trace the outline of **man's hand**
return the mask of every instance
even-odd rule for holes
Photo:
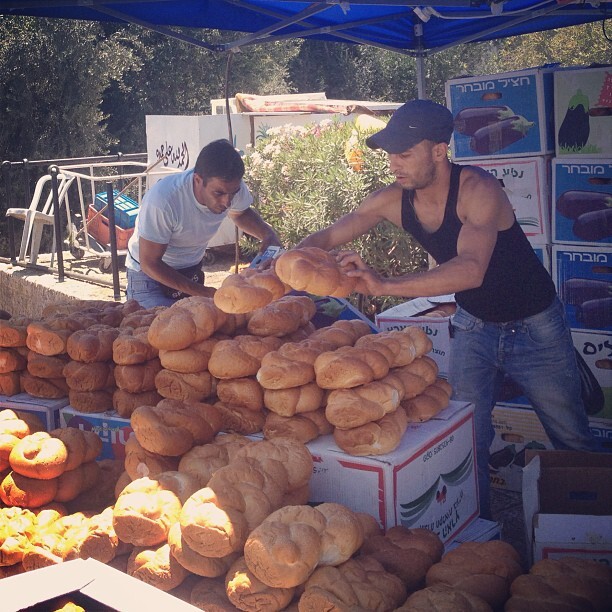
[[[354,251],[339,251],[336,255],[336,260],[346,275],[357,280],[355,290],[360,293],[373,296],[384,295],[384,279],[366,264],[358,254]]]

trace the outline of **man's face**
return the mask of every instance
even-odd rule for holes
[[[388,153],[390,172],[395,175],[397,183],[404,189],[422,189],[432,184],[435,178],[436,172],[434,161],[434,148],[440,146],[435,144],[430,141],[424,140],[411,148],[399,154]]]
[[[241,179],[226,181],[217,177],[210,177],[206,183],[198,174],[194,173],[193,185],[194,195],[199,204],[206,207],[215,214],[220,214],[226,211],[230,207],[232,198],[239,192]]]

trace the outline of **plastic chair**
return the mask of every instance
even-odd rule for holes
[[[36,264],[42,237],[42,232],[45,226],[54,226],[53,197],[51,186],[49,184],[49,192],[41,209],[39,207],[44,189],[51,180],[51,175],[44,175],[38,181],[29,208],[8,208],[5,215],[24,221],[24,225],[18,261],[26,261],[29,248],[29,263]],[[58,174],[58,196],[60,207],[67,198],[67,192],[75,177],[69,178],[62,174]],[[53,247],[51,255],[51,267],[55,253],[55,232],[53,232]]]

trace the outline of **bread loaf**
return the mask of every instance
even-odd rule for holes
[[[136,480],[143,477],[147,477],[154,478],[163,472],[174,471],[178,471],[179,457],[169,457],[150,452],[142,447],[135,436],[130,436],[126,442],[125,447],[125,457],[124,464],[125,470],[132,480]]]
[[[183,503],[198,489],[199,485],[190,475],[173,472],[162,472],[154,478],[145,477],[132,481],[121,492],[114,506],[113,513],[113,525],[116,533],[122,541],[138,546],[154,546],[166,542],[170,527],[178,521]]]
[[[26,422],[18,416],[16,412],[10,409],[0,410],[0,433],[10,434],[20,439],[24,438],[30,434],[30,429]]]
[[[20,474],[12,470],[5,476],[0,484],[0,499],[6,506],[19,506],[23,508],[36,508],[52,502],[57,491],[57,479],[42,480],[37,478],[31,478]]]
[[[316,439],[320,435],[318,425],[305,415],[296,415],[288,417],[282,416],[271,412],[266,415],[262,430],[266,439],[273,439],[277,437],[288,437],[299,441],[305,444],[310,441]]]
[[[196,373],[207,369],[209,360],[214,346],[218,341],[218,338],[208,338],[208,339],[197,342],[184,349],[176,351],[161,350],[159,356],[163,368],[182,373]]]
[[[212,406],[195,402],[183,402],[176,400],[164,399],[155,406],[140,406],[135,409],[131,417],[131,423],[135,436],[142,447],[151,452],[165,456],[178,456],[182,455],[195,445],[210,442],[218,432],[222,422],[218,410]]]
[[[511,612],[522,610],[592,610],[602,612],[612,609],[612,568],[596,560],[567,556],[556,559],[542,559],[535,562],[527,574],[519,576],[512,582],[510,597],[504,607]]]
[[[143,405],[156,405],[163,397],[155,390],[138,393],[132,393],[117,388],[113,393],[112,400],[113,407],[120,417],[125,418],[130,418],[136,407]]]
[[[148,339],[148,327],[137,327],[139,328],[126,327],[120,328],[120,333],[113,342],[112,349],[112,360],[119,365],[133,365],[147,362],[157,357],[159,353],[158,349],[151,345]]]
[[[114,390],[110,388],[94,391],[82,391],[70,390],[68,394],[70,405],[76,410],[80,412],[91,413],[100,413],[112,410],[113,406],[113,394]]]
[[[194,296],[180,300],[165,310],[158,313],[150,325],[148,332],[148,339],[151,345],[160,350],[180,350],[210,337],[225,321],[226,315],[215,306],[212,298]]]
[[[0,374],[23,370],[27,367],[27,357],[20,353],[18,350],[10,348],[0,349]]]
[[[348,429],[360,426],[372,421],[377,421],[400,406],[400,393],[396,386],[380,380],[350,389],[338,389],[331,391],[328,397],[325,412],[327,420],[333,425],[341,429]]]
[[[33,351],[29,351],[27,359],[27,370],[32,376],[40,378],[58,378],[65,377],[63,369],[70,359],[67,354],[63,354],[51,356],[42,355]]]
[[[406,590],[399,578],[388,572],[373,558],[366,556],[359,556],[336,567],[321,567],[316,569],[304,585],[304,591],[299,600],[299,610],[305,612],[316,612],[322,610],[394,610],[406,599]]]
[[[11,396],[16,395],[22,392],[21,373],[16,371],[3,374],[0,374],[0,395]]]
[[[361,349],[354,347],[342,347],[334,351],[323,353],[315,360],[314,367],[317,385],[325,389],[335,389],[356,387],[384,377],[389,373],[389,360],[383,353],[373,349]]]
[[[65,471],[68,460],[68,449],[62,440],[52,437],[46,432],[36,432],[23,438],[12,448],[9,458],[11,469],[21,475],[31,478],[43,480],[55,479]]]
[[[277,300],[253,312],[249,317],[247,327],[248,333],[258,336],[270,336],[281,337],[294,332],[308,323],[316,313],[316,307],[313,301],[306,296],[288,295]]]
[[[214,347],[208,365],[209,372],[216,378],[225,379],[239,378],[256,375],[261,365],[263,357],[268,353],[279,349],[282,343],[278,338],[268,337],[260,337],[249,335],[241,335],[232,339],[219,341]]]
[[[441,584],[477,595],[486,601],[495,609],[502,607],[510,595],[510,586],[515,579],[522,574],[519,555],[511,545],[499,540],[479,543],[475,542],[465,542],[444,555],[441,561],[433,565],[428,571],[426,577],[426,586]]]
[[[190,573],[171,555],[169,544],[165,543],[151,549],[138,547],[133,550],[128,559],[127,568],[127,574],[163,591],[169,591],[180,585]]]
[[[32,350],[44,355],[55,355],[66,353],[67,342],[69,337],[76,331],[84,328],[85,324],[80,320],[76,318],[69,318],[66,316],[59,316],[52,318],[39,321],[32,321],[27,327],[27,334],[26,345]]]
[[[25,392],[35,397],[47,399],[59,399],[67,396],[69,391],[65,378],[41,378],[30,375],[27,371],[22,371],[20,378],[21,386]]]
[[[352,511],[338,504],[324,503],[316,507],[304,506],[287,506],[273,512],[256,528],[250,534],[244,546],[244,555],[247,566],[263,584],[277,588],[290,588],[305,582],[318,565],[339,565],[349,559],[361,546],[363,539],[363,533],[358,519]]]
[[[388,453],[397,448],[407,428],[408,422],[405,411],[400,408],[387,414],[381,420],[370,422],[361,426],[348,429],[335,429],[333,434],[335,442],[344,452],[356,456],[379,455]]]
[[[224,312],[235,314],[247,313],[266,306],[271,302],[280,298],[286,293],[287,289],[276,274],[273,268],[265,270],[248,269],[236,274],[232,274],[226,277],[220,287],[215,293],[214,300],[216,306]]]
[[[219,380],[216,389],[217,396],[222,403],[226,404],[242,406],[252,411],[261,412],[264,406],[263,389],[254,377],[244,377],[231,379]]]
[[[270,612],[277,612],[285,609],[293,597],[296,588],[276,588],[265,585],[249,570],[243,556],[235,560],[227,572],[225,579],[226,593],[229,601],[241,610],[259,610],[264,609]]]
[[[267,409],[281,416],[291,416],[298,414],[314,411],[322,407],[324,401],[325,393],[314,381],[303,385],[286,389],[264,389],[263,400],[264,404]]]
[[[114,369],[114,377],[117,387],[122,390],[132,393],[141,393],[156,390],[156,377],[162,368],[159,358],[155,358],[142,363],[130,365],[117,365]]]
[[[427,572],[432,565],[440,561],[444,552],[444,546],[438,535],[424,528],[410,529],[400,525],[389,528],[384,535],[376,535],[366,538],[359,553],[371,556],[381,563],[387,571],[399,577],[409,592],[421,589],[425,586],[425,580]]]
[[[410,595],[401,607],[397,608],[396,612],[446,612],[451,610],[454,612],[494,612],[492,607],[483,599],[471,593],[453,588],[440,584],[418,590]],[[536,608],[539,612],[543,612],[542,608]],[[555,612],[560,612],[556,608]]]
[[[66,343],[66,351],[73,360],[87,363],[111,361],[113,357],[113,343],[119,334],[119,329],[107,325],[97,324],[84,329],[78,330],[71,334]]]
[[[275,271],[282,282],[297,290],[320,296],[346,297],[355,290],[356,279],[347,276],[336,261],[334,256],[321,249],[314,247],[306,247],[293,249],[282,254],[275,260]]]
[[[191,402],[196,401],[200,401],[211,397],[214,393],[216,382],[209,371],[204,371],[193,373],[182,373],[162,368],[155,376],[155,387],[158,393],[163,397],[168,399]]]
[[[68,386],[71,390],[78,391],[98,391],[115,386],[114,365],[110,362],[94,362],[88,363],[71,360],[65,366],[62,372]]]
[[[212,578],[221,576],[225,576],[233,562],[238,558],[239,553],[233,553],[225,557],[207,557],[200,554],[195,550],[191,548],[183,536],[180,522],[177,522],[172,525],[168,534],[168,542],[172,556],[187,570],[197,575]]]
[[[0,347],[22,347],[26,346],[27,336],[27,326],[32,322],[31,318],[23,316],[14,316],[7,320],[0,318]]]

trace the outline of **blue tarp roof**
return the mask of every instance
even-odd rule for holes
[[[252,44],[297,37],[372,45],[414,55],[424,56],[461,43],[483,41],[601,20],[612,14],[612,1],[568,2],[564,0],[426,0],[422,2],[415,0],[331,0],[310,2],[291,0],[0,0],[0,14],[33,16],[134,23],[172,35],[171,26],[217,29],[236,32],[235,40],[222,46],[213,45],[180,35],[176,37],[219,51]]]

